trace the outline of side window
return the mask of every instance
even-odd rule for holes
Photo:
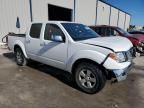
[[[36,23],[38,24],[32,24],[30,31],[30,36],[33,38],[40,38],[40,36],[42,25],[41,23]]]
[[[116,30],[112,29],[111,30],[111,34],[112,36],[116,36],[120,35]]]
[[[53,24],[46,24],[44,36],[45,41],[46,40],[51,40],[52,38],[52,36],[58,36],[56,35],[61,36],[62,36],[63,39],[65,39],[64,33],[63,32],[57,25]]]
[[[95,30],[99,35],[101,35],[100,30],[101,29],[96,27]]]
[[[100,30],[101,34],[100,32],[101,36],[106,36],[106,28],[105,27],[101,27],[101,32]]]
[[[95,31],[95,27],[90,27],[91,29]]]
[[[111,36],[112,35],[111,32],[111,28],[107,27],[106,30],[106,36]]]

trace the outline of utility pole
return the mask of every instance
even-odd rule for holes
[[[76,0],[74,0],[74,7],[73,18],[73,19],[75,23],[75,19],[76,7]]]

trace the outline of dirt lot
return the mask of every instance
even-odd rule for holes
[[[10,53],[0,54],[0,108],[74,108],[129,108],[143,108],[144,104],[144,57],[139,57],[133,61],[136,63],[134,67],[129,74],[128,79],[120,83],[112,84],[108,81],[105,87],[102,91],[97,94],[93,95],[89,95],[79,91],[75,84],[71,81],[71,77],[69,74],[59,70],[53,68],[48,66],[33,62],[30,66],[22,67],[17,66],[14,61],[13,55]]]

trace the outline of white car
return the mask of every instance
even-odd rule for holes
[[[129,70],[132,66],[132,61],[131,50],[133,46],[131,42],[127,39],[122,37],[101,37],[95,32],[88,27],[82,24],[69,22],[63,22],[51,21],[49,22],[38,22],[32,23],[26,35],[18,34],[8,36],[8,46],[15,54],[17,64],[21,66],[26,65],[29,59],[37,61],[69,72],[73,75],[76,82],[78,86],[82,90],[87,93],[95,93],[100,91],[104,86],[107,79],[115,78],[117,81],[121,81],[125,79]]]

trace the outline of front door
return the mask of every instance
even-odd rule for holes
[[[67,68],[66,67],[67,53],[68,42],[65,35],[64,36],[64,32],[62,31],[58,25],[54,24],[46,24],[45,29],[45,30],[43,38],[42,46],[40,52],[39,50],[39,55],[41,56],[44,61],[42,61],[49,65],[63,69]],[[52,40],[52,36],[61,36],[63,40],[62,42],[57,42]]]

